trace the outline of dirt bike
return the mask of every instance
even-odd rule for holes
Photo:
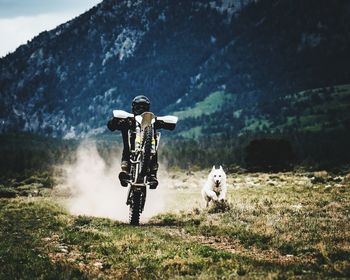
[[[128,135],[128,140],[130,152],[130,180],[128,180],[129,187],[126,204],[129,206],[129,220],[131,225],[139,225],[140,215],[144,209],[146,198],[147,188],[150,184],[148,181],[148,174],[149,174],[152,161],[156,155],[159,145],[161,133],[155,130],[161,128],[172,130],[175,128],[178,118],[174,116],[169,116],[157,117],[151,112],[144,112],[143,114],[134,116],[135,115],[119,110],[115,110],[113,113],[114,117],[121,119],[127,118],[132,120],[135,125],[135,130],[129,130]]]

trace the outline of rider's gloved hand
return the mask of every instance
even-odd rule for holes
[[[112,119],[108,121],[107,126],[109,130],[114,131],[117,129],[118,125],[118,119],[113,117]]]

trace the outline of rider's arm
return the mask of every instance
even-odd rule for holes
[[[126,112],[122,110],[113,110],[113,118],[108,121],[107,126],[111,131],[120,130],[126,130],[132,127],[133,125],[134,115],[130,113]]]
[[[157,119],[155,123],[155,128],[158,129],[174,130],[176,126],[176,123],[172,123],[166,122],[162,120]]]
[[[128,119],[123,119],[114,117],[108,121],[107,126],[109,130],[113,131],[117,130],[121,130],[128,129],[130,125]]]

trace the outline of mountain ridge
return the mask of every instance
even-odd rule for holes
[[[350,83],[349,72],[346,67],[349,37],[347,31],[350,7],[345,1],[335,1],[333,5],[327,5],[327,1],[294,2],[271,0],[249,1],[157,1],[150,3],[146,1],[118,1],[106,0],[85,13],[51,31],[42,33],[25,46],[21,46],[16,52],[0,60],[0,83],[2,103],[0,113],[1,132],[12,131],[26,131],[60,137],[75,137],[100,133],[105,130],[105,122],[111,114],[112,109],[119,108],[126,110],[130,109],[130,100],[137,94],[146,94],[151,98],[153,111],[162,114],[180,111],[206,99],[219,90],[242,105],[256,103],[255,118],[263,115],[263,104],[268,101],[310,88],[322,87]],[[224,110],[233,109],[229,103]],[[234,136],[240,130],[231,130]],[[233,118],[224,121],[229,125]]]

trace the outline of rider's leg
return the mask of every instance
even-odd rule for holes
[[[155,154],[152,159],[152,160],[150,168],[150,173],[148,179],[148,180],[150,184],[150,188],[153,189],[157,188],[158,184],[157,175],[158,167],[158,163],[157,154]]]
[[[128,178],[129,180],[129,162],[127,161],[122,161],[121,164],[121,172],[120,172],[118,177],[119,177],[120,182],[123,187],[126,187],[128,183],[127,182]]]
[[[129,161],[129,149],[124,147],[123,153],[122,154],[121,171],[118,176],[121,184],[124,187],[126,187],[128,183],[127,182],[128,178],[129,180],[130,165],[128,159]]]

